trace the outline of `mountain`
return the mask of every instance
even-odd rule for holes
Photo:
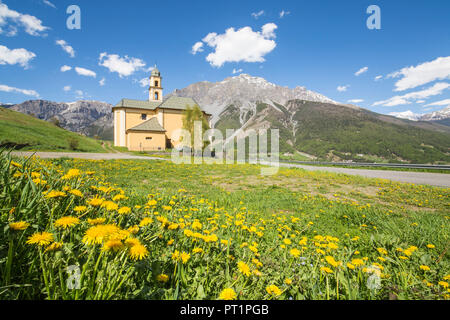
[[[113,122],[112,105],[104,102],[83,100],[69,103],[61,102],[63,103],[43,100],[31,100],[18,104],[9,106],[9,109],[33,116],[39,119],[58,123],[59,126],[68,130],[86,135],[91,137],[98,136],[103,139],[108,140],[113,140]]]
[[[276,85],[260,77],[254,77],[247,74],[241,74],[234,77],[230,77],[216,83],[205,81],[192,84],[183,89],[178,89],[167,96],[173,95],[183,97],[190,97],[195,99],[205,110],[213,115],[212,119],[213,123],[219,120],[219,116],[228,106],[232,105],[239,110],[239,117],[242,125],[248,117],[249,113],[255,112],[256,104],[259,101],[274,105],[274,103],[283,104],[290,100],[297,99],[320,102],[335,103],[334,101],[316,92],[310,91],[303,87],[298,86],[292,89]]]
[[[414,121],[430,121],[438,123],[445,125],[450,125],[450,106],[447,106],[447,107],[441,110],[426,114],[418,114],[413,112],[409,110],[404,112],[393,112],[389,114],[391,115],[400,118],[404,119],[408,119]]]
[[[60,151],[102,152],[105,152],[99,141],[94,140],[79,134],[60,128],[53,124],[0,106],[0,148],[4,147],[25,150]]]
[[[406,110],[408,111],[400,112],[392,112],[388,114],[398,118],[411,120],[412,121],[417,121],[424,115],[415,113],[410,110]]]
[[[439,124],[425,121],[411,121],[375,113],[354,105],[340,104],[318,93],[310,91],[303,87],[291,89],[275,85],[262,78],[242,74],[216,83],[204,81],[192,84],[185,88],[176,90],[169,95],[193,97],[205,110],[213,115],[213,126],[225,133],[225,129],[234,129],[237,139],[247,138],[250,129],[275,128],[280,129],[280,152],[290,154],[300,153],[326,160],[383,161],[428,163],[439,162],[450,162],[450,128]]]
[[[437,111],[427,114],[423,115],[420,119],[420,120],[427,121],[438,121],[448,119],[450,118],[450,105],[445,108],[441,110]]]

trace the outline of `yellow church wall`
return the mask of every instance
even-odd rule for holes
[[[163,118],[164,116],[163,124],[164,122],[164,129],[166,130],[166,134],[168,139],[171,140],[174,131],[183,127],[182,118],[183,120],[183,112],[178,110],[174,110],[164,109]],[[177,141],[171,141],[173,146],[177,144],[179,142]]]
[[[126,112],[126,130],[127,130],[136,126],[148,120],[156,115],[155,111],[148,110],[134,109],[127,109]],[[142,114],[146,114],[147,116],[146,120],[142,120],[141,117]]]
[[[135,131],[127,132],[127,146],[130,151],[148,151],[165,150],[166,141],[166,137],[164,133],[154,132]],[[146,138],[151,138],[150,140]]]

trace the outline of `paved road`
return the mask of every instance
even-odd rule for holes
[[[305,165],[283,163],[279,163],[281,167],[295,167],[313,171],[323,171],[347,174],[352,175],[358,175],[371,178],[379,178],[402,182],[431,185],[443,187],[450,187],[450,174],[421,172],[401,171],[378,170],[358,169],[334,167],[328,167]],[[150,160],[163,160],[170,161],[170,159],[146,156],[138,156],[121,153],[74,153],[52,152],[35,152],[36,156],[43,158],[59,158],[63,157],[74,158],[98,160],[127,159]],[[13,152],[14,155],[28,157],[35,153],[32,152]]]

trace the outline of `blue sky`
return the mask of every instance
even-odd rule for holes
[[[72,101],[80,99],[100,100],[115,104],[122,98],[147,99],[147,89],[140,84],[149,74],[149,68],[156,63],[162,74],[165,94],[198,81],[219,81],[242,72],[262,77],[276,84],[293,88],[300,85],[340,102],[359,101],[353,103],[380,113],[400,112],[410,110],[416,113],[427,113],[450,105],[450,1],[349,1],[158,1],[132,0],[128,1],[82,0],[0,0],[0,102],[15,103],[38,98],[55,101]],[[66,25],[68,5],[77,4],[81,10],[81,30],[69,30]],[[378,5],[381,11],[381,30],[368,30],[366,9],[371,5]],[[193,55],[193,47],[197,42],[200,49]],[[63,73],[63,65],[72,68]]]

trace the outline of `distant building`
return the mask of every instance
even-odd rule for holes
[[[163,89],[161,85],[161,76],[159,71],[155,66],[150,75],[149,100],[141,100],[123,99],[113,107],[114,117],[114,146],[126,147],[131,151],[148,151],[163,150],[174,147],[178,142],[172,139],[172,135],[175,130],[182,128],[183,111],[188,107],[192,107],[199,104],[192,98],[178,97],[173,96],[167,99],[163,100]],[[211,115],[203,111],[204,115],[209,122]]]

